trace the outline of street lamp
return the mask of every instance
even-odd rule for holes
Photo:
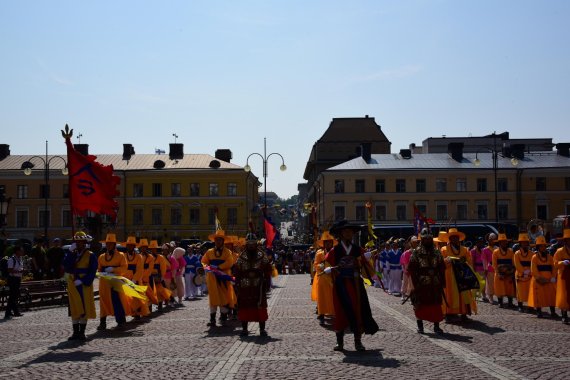
[[[38,156],[33,156],[27,161],[23,163],[21,167],[25,175],[28,176],[32,174],[32,170],[35,166],[31,161],[35,159],[39,160],[43,163],[44,177],[44,188],[43,192],[44,202],[44,239],[48,239],[48,199],[50,195],[49,186],[49,177],[50,165],[53,159],[58,159],[63,160],[64,166],[61,172],[64,176],[68,174],[67,161],[62,157],[57,155],[52,157],[48,158],[48,142],[46,139],[46,149],[45,158]]]
[[[497,138],[496,132],[493,132],[493,148],[486,148],[492,155],[493,164],[494,182],[494,192],[495,214],[495,223],[498,223],[499,219],[498,214],[498,180],[497,176],[498,172],[498,161],[499,151],[497,148],[496,136]],[[514,156],[509,160],[513,166],[517,166],[519,164],[519,160]],[[478,167],[482,163],[478,157],[478,152],[476,152],[476,156],[473,164]],[[504,156],[501,154],[502,158]]]
[[[282,164],[280,167],[280,171],[285,171],[287,168],[284,162],[284,159],[282,155],[278,153],[271,153],[267,156],[266,149],[266,138],[264,138],[264,152],[262,156],[260,153],[252,153],[248,156],[246,160],[246,164],[244,167],[244,171],[249,172],[252,170],[249,164],[249,159],[252,155],[256,155],[262,158],[263,162],[263,167],[264,189],[264,205],[267,210],[267,194],[266,183],[267,183],[266,179],[268,175],[267,170],[267,162],[269,158],[273,155],[278,155],[282,160]]]

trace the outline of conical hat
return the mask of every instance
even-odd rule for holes
[[[125,246],[128,245],[133,245],[137,246],[136,237],[134,236],[129,236],[128,235],[127,240],[124,244]]]
[[[107,243],[117,243],[116,236],[116,234],[114,233],[107,233],[106,238],[104,242]]]
[[[139,247],[148,247],[149,245],[148,240],[146,239],[140,239],[139,243]]]
[[[533,246],[544,245],[546,246],[547,244],[545,237],[541,235],[542,236],[538,236],[535,241],[535,245],[534,243]]]
[[[210,241],[214,241],[217,238],[221,238],[225,240],[226,238],[225,231],[223,230],[216,230],[215,233],[209,235],[208,238]]]
[[[457,228],[450,228],[447,233],[447,241],[449,241],[449,238],[453,236],[458,236],[460,241],[466,240],[465,239],[466,235],[462,232],[458,231]]]
[[[509,241],[511,240],[507,238],[506,234],[499,233],[498,237],[496,241],[498,242],[505,241]]]
[[[151,240],[149,245],[148,248],[151,249],[157,249],[159,248],[157,240]]]
[[[320,247],[324,247],[324,241],[331,240],[333,241],[333,245],[337,245],[338,243],[335,239],[329,232],[330,231],[324,231],[321,236],[320,238],[321,239],[317,241],[317,245]]]
[[[528,242],[530,241],[528,235],[528,233],[522,232],[520,234],[519,232],[518,242]]]

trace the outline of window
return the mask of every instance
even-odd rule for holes
[[[335,180],[335,193],[344,193],[344,180]]]
[[[217,196],[219,195],[219,191],[218,184],[216,183],[210,183],[209,186],[209,196]]]
[[[238,212],[237,208],[233,207],[231,207],[227,209],[227,224],[233,226],[237,225],[238,219]]]
[[[213,208],[209,208],[208,211],[208,225],[212,225],[211,226],[215,225],[215,222],[217,209]]]
[[[399,222],[400,221],[406,220],[406,205],[396,205],[396,218]]]
[[[142,225],[143,223],[143,209],[133,209],[133,225]]]
[[[477,215],[479,220],[487,220],[488,216],[488,208],[486,203],[479,203],[481,204],[477,204]]]
[[[537,205],[536,212],[537,218],[540,219],[545,220],[548,218],[547,205]]]
[[[363,221],[366,220],[366,210],[365,206],[361,205],[357,205],[355,209],[355,219],[359,221]]]
[[[200,224],[200,209],[190,209],[190,224],[192,225],[196,225]]]
[[[566,191],[570,191],[570,177],[565,177],[565,189]]]
[[[375,192],[380,193],[384,193],[385,191],[385,180],[383,179],[376,179],[375,184]]]
[[[447,180],[444,178],[437,178],[436,181],[436,192],[446,192],[447,190]]]
[[[136,184],[133,184],[133,197],[143,197],[143,184],[138,183],[134,183]]]
[[[151,223],[154,225],[162,225],[162,209],[156,208],[154,209],[152,209],[151,219]]]
[[[508,190],[508,183],[507,178],[498,178],[497,181],[497,191],[500,192],[507,192]]]
[[[376,212],[376,219],[381,221],[385,221],[386,219],[387,210],[386,205],[377,205],[375,206]]]
[[[17,198],[20,199],[27,199],[28,197],[28,186],[26,185],[17,185]]]
[[[396,179],[396,192],[406,192],[406,186],[405,179]]]
[[[487,179],[485,178],[478,178],[477,181],[477,192],[486,192],[487,190]]]
[[[69,198],[69,185],[67,184],[63,184],[62,190],[62,197],[65,198]]]
[[[51,215],[50,214],[50,210],[40,209],[38,215],[38,226],[41,228],[50,227],[51,223],[50,222]]]
[[[29,213],[28,209],[17,209],[16,212],[16,227],[19,228],[28,228],[29,222]]]
[[[181,184],[179,183],[171,183],[171,196],[174,197],[180,197],[181,195]]]
[[[467,220],[468,218],[468,207],[466,203],[457,203],[457,212],[456,219],[459,220]]]
[[[499,220],[503,220],[508,219],[508,203],[499,203],[498,206],[498,216]]]
[[[190,186],[190,196],[194,197],[198,197],[200,194],[200,184],[198,183],[191,183]]]
[[[340,220],[345,219],[345,207],[343,206],[335,206],[334,209],[334,214],[335,220]]]
[[[68,209],[63,209],[62,212],[62,227],[71,227],[72,225],[72,215],[70,210]]]
[[[153,189],[153,197],[161,197],[162,195],[162,184],[160,183],[153,183],[152,187]]]
[[[536,177],[536,191],[546,191],[546,177]],[[542,219],[544,218],[539,218]]]
[[[355,192],[358,193],[364,193],[365,191],[365,180],[361,179],[357,180],[355,180]]]
[[[436,207],[436,214],[437,220],[447,220],[448,218],[448,205],[446,204],[437,204]]]
[[[50,185],[41,184],[40,187],[39,192],[39,196],[41,199],[50,198]]]
[[[227,195],[230,196],[237,196],[237,184],[235,183],[228,183],[227,188]]]
[[[467,179],[465,178],[457,178],[456,181],[456,191],[459,192],[463,192],[467,191]]]
[[[421,193],[425,193],[426,191],[426,180],[424,179],[416,179],[416,192]]]
[[[171,218],[170,223],[172,225],[181,225],[182,223],[182,210],[179,208],[171,208],[170,214]]]

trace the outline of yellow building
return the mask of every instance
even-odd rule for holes
[[[61,171],[65,166],[66,156],[52,156],[10,155],[5,144],[0,151],[0,185],[11,200],[5,230],[8,237],[30,239],[41,236],[46,232],[49,238],[67,238],[71,236],[73,221],[77,229],[84,228],[96,238],[102,238],[107,231],[114,230],[121,239],[131,234],[140,237],[168,241],[194,237],[205,240],[214,229],[216,213],[224,229],[231,234],[246,235],[249,217],[248,210],[252,210],[258,201],[258,178],[254,175],[244,171],[242,167],[231,163],[231,150],[218,150],[215,156],[204,154],[182,154],[182,144],[171,144],[170,154],[135,154],[130,144],[125,144],[124,154],[103,154],[97,156],[97,161],[103,165],[113,165],[115,175],[121,177],[120,196],[116,198],[119,204],[117,219],[113,221],[106,216],[92,215],[72,221],[69,204],[67,178]],[[23,169],[28,161],[34,165],[30,176],[24,175]],[[45,162],[49,163],[49,185],[46,191]],[[256,224],[257,215],[251,215]]]

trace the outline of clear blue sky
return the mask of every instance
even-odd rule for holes
[[[67,123],[83,136],[80,142],[89,144],[91,153],[122,153],[122,143],[132,143],[137,153],[153,153],[155,148],[167,149],[177,133],[186,153],[214,153],[217,148],[230,148],[234,155],[233,163],[244,165],[248,153],[263,152],[263,137],[267,137],[268,151],[283,154],[289,170],[280,173],[278,156],[269,160],[268,190],[286,198],[296,193],[313,143],[323,134],[333,117],[375,117],[396,151],[431,136],[482,135],[509,130],[512,137],[552,137],[555,142],[569,142],[570,98],[570,1],[437,1],[285,1],[1,1],[0,6],[0,124],[2,132],[0,143],[10,144],[12,154],[35,154],[44,152],[45,140],[49,140],[51,154],[66,152],[59,130]],[[261,158],[251,157],[254,174],[262,176]]]

